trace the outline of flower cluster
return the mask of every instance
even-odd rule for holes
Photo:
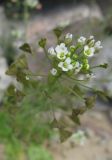
[[[79,38],[78,39],[76,43],[74,45],[73,39],[73,35],[69,33],[64,37],[64,40],[58,44],[55,48],[51,47],[48,50],[48,52],[50,56],[53,60],[53,67],[50,71],[53,76],[55,76],[59,74],[60,73],[72,73],[70,74],[76,73],[74,74],[83,73],[90,73],[90,69],[89,60],[90,57],[94,56],[94,54],[98,52],[102,47],[101,42],[99,41],[95,42],[94,36],[90,36],[89,38],[86,38],[82,36]]]

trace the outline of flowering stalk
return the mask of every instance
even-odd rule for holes
[[[63,137],[66,133],[70,137],[71,133],[65,129],[70,126],[68,126],[60,121],[56,119],[55,112],[59,109],[66,111],[71,114],[67,116],[75,123],[79,125],[80,123],[79,115],[83,114],[87,110],[92,108],[97,94],[100,95],[105,95],[103,92],[89,86],[85,83],[88,82],[90,78],[92,78],[94,74],[93,69],[99,67],[103,68],[107,68],[107,63],[101,64],[96,65],[98,66],[91,66],[90,61],[102,48],[101,41],[95,41],[94,36],[90,36],[88,39],[82,36],[80,37],[74,42],[73,38],[74,36],[70,33],[66,34],[62,39],[61,34],[61,30],[54,30],[58,41],[55,47],[51,47],[47,49],[46,41],[45,37],[39,41],[39,45],[45,53],[47,59],[48,58],[51,67],[48,74],[35,74],[30,71],[28,67],[26,56],[25,54],[22,55],[11,65],[6,73],[9,75],[16,77],[17,81],[21,84],[23,89],[19,90],[13,86],[9,87],[8,91],[10,91],[11,96],[14,97],[13,104],[19,101],[20,102],[22,98],[28,95],[28,97],[31,93],[28,93],[27,90],[33,88],[39,94],[36,94],[36,99],[33,91],[31,98],[31,105],[32,103],[32,97],[34,97],[33,101],[37,101],[35,106],[36,112],[33,111],[33,118],[38,117],[36,125],[42,121],[42,126],[44,122],[42,114],[47,114],[47,112],[53,113],[52,118],[53,116],[52,122],[45,122],[51,129],[55,128],[59,129],[60,136],[62,141],[68,137],[63,138],[61,135],[61,133]],[[32,50],[29,44],[25,43],[19,48],[26,53],[33,54]],[[77,101],[78,100],[83,104],[78,108],[74,107],[75,104],[73,100]],[[88,90],[92,91],[94,96],[88,96]],[[43,81],[39,79],[39,75],[43,78],[48,79],[48,81]],[[34,121],[32,119],[31,122],[35,122],[35,118]],[[29,137],[33,137],[30,133]],[[23,107],[18,107],[19,110]],[[36,89],[37,86],[37,91]],[[25,105],[20,105],[23,106]],[[29,111],[31,114],[30,110]],[[38,133],[39,135],[39,130]]]

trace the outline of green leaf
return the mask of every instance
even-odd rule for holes
[[[64,129],[59,129],[60,138],[61,142],[63,142],[69,138],[72,134],[73,133],[69,131]]]
[[[16,92],[16,99],[19,103],[24,97],[26,95],[22,92],[18,90]]]
[[[16,75],[17,72],[16,65],[14,62],[12,65],[11,63],[11,67],[10,65],[8,69],[5,73],[8,75],[12,75],[10,76]]]
[[[50,124],[52,128],[59,128],[59,125],[56,119],[54,119]]]
[[[96,96],[92,96],[85,98],[85,104],[88,109],[90,109],[94,106],[96,98]]]
[[[70,117],[72,120],[73,121],[77,124],[80,125],[80,120],[78,116],[82,114],[86,111],[86,107],[79,107],[81,108],[76,108],[72,110],[72,115]]]
[[[17,68],[26,69],[28,69],[28,65],[27,60],[25,55],[23,54],[24,55],[20,55],[15,62]]]
[[[19,47],[22,51],[32,54],[32,51],[30,45],[28,43],[24,43],[23,45]]]
[[[19,90],[16,89],[14,85],[10,85],[7,90],[7,92],[9,95],[13,95],[13,97],[16,93],[17,96],[23,95],[21,96],[26,95],[24,93]]]
[[[76,108],[72,110],[72,114],[73,116],[77,116],[83,114],[86,110],[86,108],[84,107],[79,107],[81,108]]]
[[[8,95],[9,95],[13,96],[15,93],[15,89],[16,89],[14,85],[10,85],[7,90]]]
[[[6,72],[7,76],[8,75],[14,76],[17,75],[18,71],[19,73],[21,69],[28,69],[28,67],[27,60],[25,55],[21,55],[21,56],[17,58],[15,62],[11,64]]]
[[[58,27],[53,30],[53,31],[57,38],[61,38],[60,37],[62,33],[62,29],[63,31],[62,27]]]
[[[104,68],[106,69],[108,66],[108,64],[106,63],[102,64],[100,64],[99,67]]]
[[[46,40],[47,42],[46,38],[41,38],[41,39],[38,44],[40,44],[38,45],[42,48],[45,48],[46,44]]]
[[[72,120],[74,122],[79,125],[80,125],[80,120],[78,116],[80,114],[76,112],[78,111],[75,109],[72,110],[72,115],[70,117]]]
[[[108,101],[107,95],[106,92],[104,92],[100,90],[96,90],[95,93],[96,94],[101,98],[106,101]]]

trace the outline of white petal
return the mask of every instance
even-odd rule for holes
[[[50,70],[50,71],[52,75],[56,75],[57,73],[57,69],[53,68]]]
[[[63,71],[68,71],[70,69],[63,67],[62,68]]]
[[[89,49],[92,51],[90,52],[94,53],[95,52],[95,48],[93,47]]]
[[[78,61],[77,61],[75,66],[77,67],[75,68],[79,68],[80,65]]]
[[[84,51],[87,51],[89,48],[89,46],[87,45],[85,46],[84,47]]]
[[[67,54],[68,52],[68,50],[64,43],[59,44],[61,45],[57,45],[57,47],[55,49],[57,53],[62,53]]]
[[[90,40],[95,38],[94,37],[92,34],[89,38]]]
[[[58,67],[62,68],[63,67],[63,63],[65,62],[60,62],[58,65]]]
[[[57,45],[57,47],[55,49],[56,52],[59,53],[61,52],[61,50],[59,45]]]
[[[72,39],[73,37],[74,36],[70,33],[67,33],[65,37],[67,39]]]
[[[57,54],[56,53],[53,47],[51,47],[48,49],[48,53],[53,56]]]
[[[101,46],[101,41],[97,41],[95,44],[95,48],[98,49],[104,48]]]
[[[78,42],[84,44],[86,40],[86,38],[82,36],[78,39]]]
[[[29,80],[30,79],[27,75],[26,78],[26,80]]]
[[[71,62],[71,59],[69,57],[64,61],[68,64],[72,63]]]
[[[71,64],[69,64],[68,67],[69,70],[72,70],[73,69],[73,65]]]
[[[61,43],[60,46],[60,47],[64,48],[62,47],[65,47],[65,44],[63,43]]]

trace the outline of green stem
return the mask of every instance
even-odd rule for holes
[[[25,28],[25,42],[27,39],[27,35],[28,21],[28,6],[26,5],[26,1],[24,1],[24,11],[23,15]]]
[[[68,87],[66,87],[68,90],[76,96],[80,98],[82,100],[84,98],[82,97],[70,88]]]
[[[101,68],[98,64],[97,66],[93,66],[89,69]]]
[[[66,88],[67,89],[76,96],[80,98],[82,101],[83,99],[83,97],[82,97],[73,90],[72,88],[63,86],[59,80],[58,80],[62,87]]]
[[[48,53],[46,47],[43,48],[45,55],[51,64],[51,60],[49,56],[48,57]]]
[[[81,83],[79,82],[82,81],[84,82],[86,80],[80,80],[72,78],[74,77],[69,77],[70,79],[76,81],[77,83],[85,88],[92,90],[94,90],[94,89]]]
[[[47,77],[47,75],[44,75],[40,74],[42,75],[32,74],[26,74],[29,76],[40,76]]]
[[[76,79],[72,77],[68,77],[71,79],[77,81],[86,82],[86,80],[82,80]]]
[[[91,90],[95,90],[95,89],[88,86],[84,85],[80,83],[79,84],[83,87]]]

